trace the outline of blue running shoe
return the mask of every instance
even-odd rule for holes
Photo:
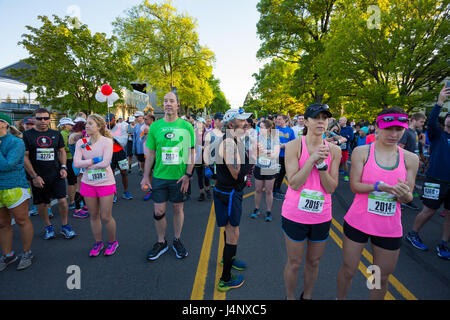
[[[225,292],[229,290],[234,288],[238,288],[243,285],[244,281],[244,277],[241,275],[237,276],[231,275],[231,277],[230,281],[224,282],[226,281],[220,280],[218,285],[217,288],[220,291]]]
[[[73,204],[69,204],[68,209],[70,210],[74,210],[76,208],[75,203],[71,203]]]
[[[418,233],[412,231],[407,233],[406,239],[416,248],[423,251],[427,251],[428,249],[428,248],[422,241],[418,234]]]
[[[45,240],[49,240],[55,238],[55,231],[53,225],[51,225],[46,227],[45,226],[43,239]]]
[[[37,212],[37,206],[35,205],[34,204],[29,212],[29,216],[36,216],[40,213]]]
[[[233,256],[232,267],[234,269],[240,271],[244,271],[247,267],[246,263],[241,260],[239,260],[234,257]],[[223,265],[223,257],[220,263],[221,265],[222,267]]]
[[[271,222],[272,220],[272,216],[270,211],[267,211],[266,214],[265,221],[267,222]]]
[[[143,200],[146,201],[150,200],[152,196],[152,192],[150,191],[151,192],[147,192],[146,195],[145,195]]]
[[[130,191],[127,191],[123,193],[122,198],[128,200],[134,199],[133,198],[129,192]]]
[[[440,258],[450,260],[450,251],[447,245],[442,243],[436,247],[437,253],[437,254]]]
[[[255,219],[259,216],[260,212],[260,210],[258,209],[254,209],[253,213],[250,215],[250,218]]]
[[[61,231],[60,234],[61,234],[67,239],[71,239],[75,237],[76,235],[75,231],[67,224],[67,225],[61,227]]]

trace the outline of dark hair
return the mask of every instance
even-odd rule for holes
[[[267,128],[274,129],[276,128],[274,122],[270,120],[267,119],[267,120],[262,121],[262,123],[264,123],[266,130]]]
[[[417,121],[422,119],[426,119],[426,116],[422,113],[418,112],[420,113],[416,113],[411,116],[411,120],[413,120]]]
[[[50,115],[50,113],[47,109],[43,108],[39,108],[35,110],[33,114],[35,117],[36,115],[37,114],[42,113],[46,113]]]
[[[86,123],[82,121],[78,121],[80,122],[76,122],[72,129],[73,132],[81,132],[86,129],[85,128]]]
[[[402,108],[396,107],[390,107],[392,108],[388,108],[384,109],[378,113],[377,117],[386,114],[391,114],[395,113],[399,114],[408,115]]]

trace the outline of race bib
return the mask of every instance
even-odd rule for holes
[[[127,170],[129,168],[128,163],[128,159],[124,159],[120,161],[118,161],[118,163],[120,170]]]
[[[39,161],[54,161],[55,157],[54,148],[37,148],[36,151],[36,160]]]
[[[180,164],[179,157],[179,148],[177,147],[162,147],[162,163],[165,165],[176,165]]]
[[[440,189],[440,185],[438,184],[431,183],[425,182],[424,185],[423,192],[424,190],[423,197],[425,198],[433,200],[437,200],[439,199]]]
[[[258,163],[263,167],[269,167],[271,162],[272,161],[268,158],[263,156],[260,156],[258,159]]]
[[[312,213],[320,213],[322,212],[325,200],[323,193],[319,191],[310,190],[306,189],[303,189],[300,195],[299,203],[298,205],[298,209],[304,211]]]
[[[397,205],[397,200],[394,195],[385,192],[377,191],[368,194],[368,212],[379,215],[384,216],[394,216],[396,211]]]
[[[88,181],[94,182],[106,180],[106,169],[92,169],[87,171],[88,175]]]

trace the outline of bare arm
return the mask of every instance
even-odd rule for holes
[[[292,189],[296,191],[300,189],[305,183],[317,159],[313,158],[312,156],[308,158],[304,165],[300,170],[299,165],[301,139],[296,139],[289,142],[286,147],[285,156],[285,161],[286,175],[289,181],[289,185]]]
[[[326,192],[329,194],[333,193],[337,187],[339,179],[338,178],[339,173],[338,171],[342,154],[341,149],[331,143],[329,146],[331,154],[331,161],[329,170],[319,171],[321,183]]]

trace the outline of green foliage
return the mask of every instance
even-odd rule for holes
[[[119,88],[124,87],[129,88],[133,75],[130,57],[127,51],[116,48],[116,37],[109,38],[103,33],[92,34],[87,25],[81,24],[76,28],[71,28],[68,18],[63,19],[55,15],[52,22],[47,16],[38,16],[43,25],[39,28],[27,27],[29,33],[23,35],[23,40],[18,43],[28,50],[30,57],[23,60],[30,68],[11,70],[12,75],[22,77],[27,84],[27,92],[36,92],[38,101],[44,106],[50,106],[55,110],[76,112],[82,110],[89,113],[93,112],[103,114],[107,112],[106,104],[98,103],[95,99],[95,94],[103,84],[108,83],[120,94]]]

